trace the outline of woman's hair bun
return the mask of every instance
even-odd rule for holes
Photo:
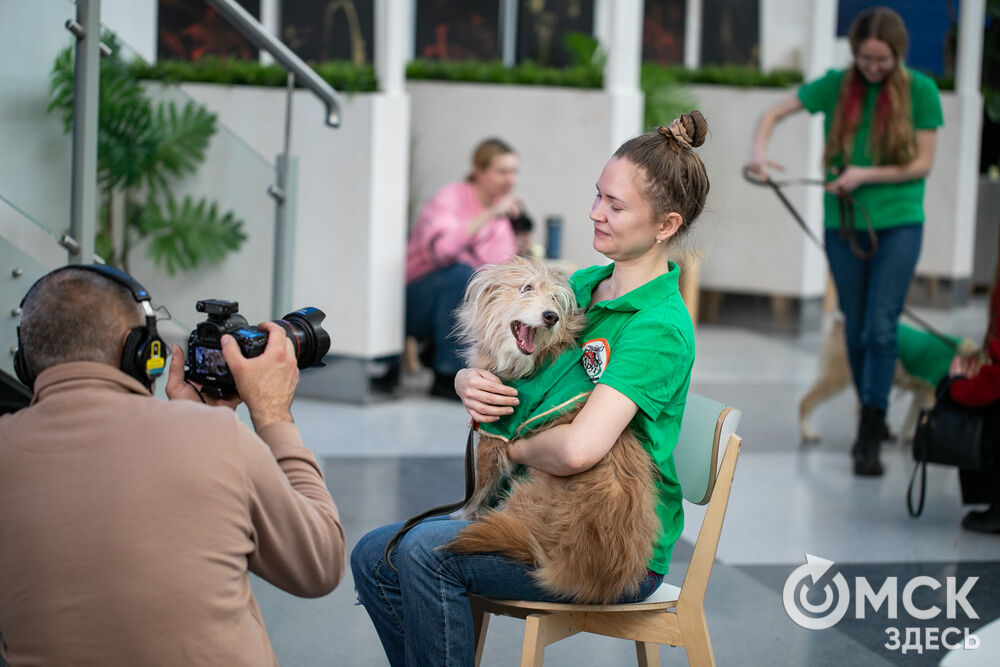
[[[663,136],[671,138],[684,148],[694,148],[702,145],[706,138],[708,127],[707,121],[699,110],[693,110],[689,113],[680,115],[668,126],[658,126],[657,131]]]

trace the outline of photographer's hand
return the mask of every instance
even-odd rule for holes
[[[222,354],[233,376],[241,399],[246,403],[254,428],[258,431],[270,424],[280,422],[293,422],[290,409],[299,377],[296,357],[293,346],[281,327],[272,322],[263,322],[258,327],[267,331],[269,336],[264,352],[259,356],[248,359],[244,357],[238,345],[231,336],[225,335],[221,338]]]
[[[171,357],[167,381],[165,388],[165,392],[169,400],[190,400],[214,406],[228,407],[234,409],[243,401],[238,397],[217,398],[202,394],[200,386],[185,379],[184,366],[185,358],[182,349],[175,344],[171,350]]]

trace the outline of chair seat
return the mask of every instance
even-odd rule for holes
[[[518,609],[551,612],[616,612],[648,610],[647,611],[667,609],[676,605],[681,588],[664,582],[656,591],[643,601],[635,603],[604,605],[596,605],[552,602],[480,598],[485,604]]]

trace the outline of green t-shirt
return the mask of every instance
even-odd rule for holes
[[[631,399],[640,408],[629,426],[650,455],[660,474],[656,482],[657,512],[663,528],[647,567],[665,575],[668,569],[673,546],[683,530],[682,495],[672,455],[678,439],[694,358],[694,334],[690,317],[678,289],[679,267],[671,261],[668,273],[616,299],[591,304],[592,291],[613,272],[613,264],[592,267],[578,271],[570,279],[579,306],[587,309],[588,323],[579,338],[583,345],[567,352],[529,378],[511,383],[518,389],[520,404],[515,413],[495,423],[481,425],[481,431],[506,438],[528,435],[532,429],[584,400],[595,382],[607,384]]]
[[[868,211],[874,228],[880,230],[907,224],[922,223],[925,218],[923,206],[925,178],[897,183],[869,184],[858,187],[851,195]],[[937,86],[933,80],[920,72],[908,70],[911,82],[910,89],[911,115],[914,130],[933,129],[943,125],[943,116]],[[824,124],[825,136],[829,136],[845,70],[830,70],[823,76],[802,86],[798,92],[798,98],[810,113],[822,112],[825,116]],[[870,139],[870,133],[875,104],[881,85],[864,82],[865,88],[861,116],[855,136],[850,163],[856,166],[870,166],[874,165]],[[837,197],[829,192],[824,195],[824,224],[827,229],[837,229],[840,223],[840,210]],[[855,206],[854,217],[856,229],[865,229],[864,212]],[[826,180],[835,180],[835,174],[827,172]]]

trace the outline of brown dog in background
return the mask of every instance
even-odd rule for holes
[[[480,432],[476,458],[476,489],[471,499],[456,517],[474,520],[445,548],[460,554],[495,552],[534,566],[533,576],[542,588],[580,603],[610,603],[636,590],[644,574],[660,524],[654,509],[654,465],[638,440],[627,428],[601,461],[587,471],[563,478],[530,468],[526,477],[513,479],[509,493],[500,509],[486,508],[512,470],[505,440]],[[573,347],[586,321],[564,276],[536,262],[515,258],[511,264],[487,266],[472,277],[458,315],[458,333],[468,344],[467,359],[471,367],[487,369],[506,381],[528,375],[546,361]],[[571,421],[586,399],[575,410],[543,425],[543,429]]]
[[[852,381],[845,336],[843,316],[838,313],[834,317],[824,337],[820,351],[820,365],[818,377],[810,389],[799,402],[798,413],[799,432],[803,443],[820,441],[821,437],[812,424],[812,414],[816,407],[839,393],[850,385]],[[900,434],[905,442],[912,441],[920,410],[932,407],[935,401],[935,387],[928,382],[909,373],[902,362],[897,361],[893,381],[893,389],[910,394],[911,398]],[[964,339],[959,345],[957,352],[959,356],[971,356],[978,353],[978,347],[970,341]],[[886,439],[892,439],[891,434],[886,434]]]

